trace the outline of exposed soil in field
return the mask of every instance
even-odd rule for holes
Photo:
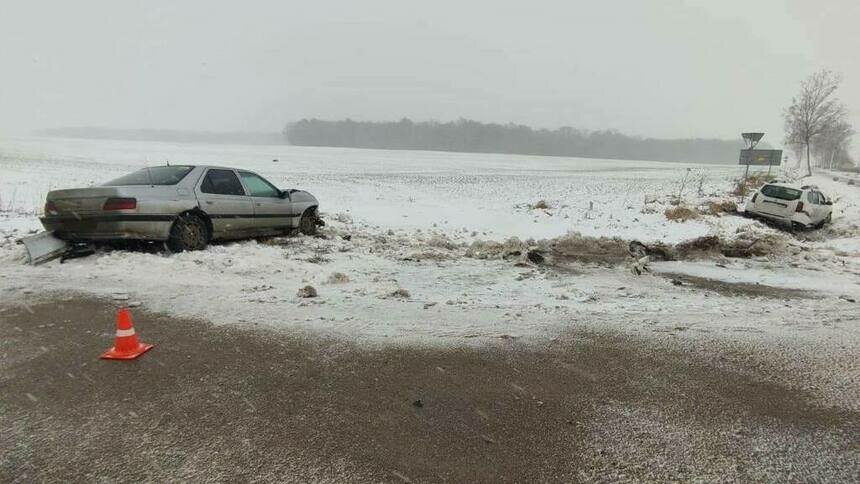
[[[808,299],[819,297],[807,290],[776,287],[767,285],[737,282],[729,282],[682,274],[667,272],[662,272],[657,275],[697,288],[712,291],[725,296],[734,297],[762,297],[778,299]]]

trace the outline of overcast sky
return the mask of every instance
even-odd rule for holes
[[[0,5],[0,133],[22,133],[36,128],[81,125],[131,128],[278,131],[285,122],[305,117],[377,120],[402,118],[448,120],[463,117],[495,122],[513,122],[545,127],[615,128],[626,133],[658,137],[737,137],[741,130],[765,130],[766,140],[777,144],[782,138],[781,114],[803,77],[824,66],[845,75],[840,97],[850,105],[854,125],[860,127],[860,0],[733,0],[527,1],[479,0],[245,1],[1,0]]]

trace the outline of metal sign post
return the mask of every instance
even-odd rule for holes
[[[752,151],[764,135],[764,133],[750,132],[741,133],[744,140],[746,147],[747,151]],[[748,176],[749,169],[749,165],[747,162],[745,172],[744,179],[745,183]],[[742,150],[741,155],[741,159],[740,161],[743,165],[743,159],[744,155]]]
[[[763,133],[741,133],[747,148],[740,150],[739,164],[746,166],[745,170],[744,181],[747,180],[750,166],[768,166],[768,177],[772,166],[780,166],[782,159],[782,150],[757,150],[755,147],[765,134]]]

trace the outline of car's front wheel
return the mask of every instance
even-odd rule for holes
[[[176,252],[199,250],[205,249],[208,244],[209,238],[208,228],[205,223],[199,216],[192,214],[186,214],[178,217],[171,229],[169,238],[167,242],[167,246],[171,251]]]
[[[315,207],[311,207],[306,210],[302,215],[299,222],[299,230],[302,234],[307,235],[315,235],[317,230],[317,211]]]

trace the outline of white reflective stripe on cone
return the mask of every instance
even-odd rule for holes
[[[117,337],[126,337],[135,335],[135,331],[132,327],[131,329],[117,329],[116,334]]]

